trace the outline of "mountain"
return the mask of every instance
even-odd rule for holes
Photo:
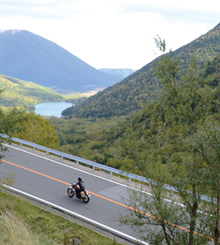
[[[40,36],[24,30],[9,30],[5,31],[0,31],[0,73],[6,75],[24,80],[33,82],[47,87],[51,87],[58,91],[72,90],[76,91],[101,90],[120,81],[120,79],[100,71],[94,68],[78,58],[60,46]]]
[[[156,59],[139,70],[135,72],[120,82],[102,91],[73,107],[66,109],[63,113],[63,115],[73,117],[71,116],[84,118],[91,117],[108,117],[128,115],[133,114],[142,108],[144,104],[151,100],[154,100],[162,91],[161,83],[155,77],[153,74],[153,65]],[[220,23],[217,26],[204,35],[203,35],[190,43],[180,48],[173,52],[174,58],[179,56],[182,69],[186,68],[188,62],[195,56],[200,65],[203,65],[212,60],[220,53]]]
[[[4,75],[0,75],[0,90],[4,90],[0,96],[0,106],[1,108],[6,107],[20,107],[34,105],[41,102],[52,101],[62,101],[64,100],[63,96],[59,94],[50,88],[47,88],[40,85],[35,84],[35,83],[23,81],[15,78]]]
[[[136,142],[143,139],[143,135],[152,137],[152,138],[156,135],[157,129],[148,136],[147,131],[153,126],[150,123],[152,116],[156,120],[163,115],[163,105],[170,103],[173,96],[167,94],[161,100],[154,101],[155,105],[162,105],[161,110],[157,110],[160,106],[156,106],[157,109],[153,110],[144,108],[133,115],[129,117],[94,118],[72,118],[67,120],[54,118],[49,121],[54,125],[54,126],[60,137],[60,143],[59,150],[75,155],[79,155],[84,158],[114,167],[118,168],[122,167],[123,171],[123,162],[121,158],[119,161],[115,155],[119,150],[117,143],[121,138],[127,137],[135,132]],[[220,94],[218,94],[220,82],[220,53],[213,61],[209,61],[205,72],[205,78],[209,76],[209,84],[210,88],[207,92],[207,98],[211,99],[208,95],[212,94],[212,106],[208,110],[211,114],[218,112],[219,98]],[[204,100],[204,92],[203,83],[196,85],[197,91],[202,91]],[[189,91],[189,82],[187,86],[182,86],[181,94],[187,93],[184,91]],[[194,106],[200,101],[201,97],[195,95],[195,102]],[[204,112],[196,114],[196,118],[203,117]],[[196,111],[205,109],[193,107]],[[119,144],[122,148],[127,144]],[[220,120],[217,115],[214,120]],[[131,138],[126,143],[131,144]]]
[[[125,68],[126,69],[120,69],[114,68],[116,69],[107,68],[103,68],[98,70],[101,71],[110,75],[112,75],[119,78],[120,80],[120,81],[127,77],[136,71],[137,70]]]

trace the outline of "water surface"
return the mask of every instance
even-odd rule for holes
[[[60,117],[62,116],[61,113],[63,110],[69,107],[73,106],[73,104],[72,103],[64,102],[45,102],[43,103],[37,104],[35,107],[35,113],[44,116],[51,116]]]

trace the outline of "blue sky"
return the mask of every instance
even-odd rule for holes
[[[80,0],[0,0],[0,30],[17,29],[27,30],[41,36],[54,42],[66,49],[73,54],[95,68],[128,68],[139,69],[154,59],[157,55],[153,38],[158,34],[161,38],[166,40],[168,48],[174,50],[192,41],[198,37],[206,33],[220,22],[220,15],[219,0],[200,1],[194,0],[176,1],[178,0]]]

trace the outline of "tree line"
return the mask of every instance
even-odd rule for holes
[[[122,116],[134,114],[144,107],[143,105],[156,99],[163,91],[163,85],[154,75],[153,64],[158,60],[156,59],[151,62],[122,81],[100,92],[81,103],[65,111],[63,115],[71,117],[84,118],[94,117],[98,118],[105,117],[107,118],[115,116]],[[186,71],[189,63],[196,57],[198,65],[204,65],[213,60],[220,52],[220,23],[217,26],[204,35],[198,38],[192,42],[180,48],[173,52],[173,57],[179,57],[179,62],[181,69]]]
[[[186,72],[181,71],[179,59],[173,57],[172,51],[167,54],[162,55],[154,68],[155,74],[163,83],[165,92],[156,102],[148,104],[145,109],[145,124],[138,128],[130,127],[118,142],[114,152],[123,160],[123,168],[128,171],[140,173],[150,181],[152,196],[140,191],[131,192],[126,203],[132,208],[129,215],[120,217],[121,224],[133,225],[140,238],[153,244],[207,244],[211,241],[217,245],[220,240],[220,156],[220,113],[219,109],[220,97],[219,77],[220,79],[219,57],[215,59],[209,69],[204,69],[197,65],[196,58],[190,63]],[[155,40],[160,49],[165,53],[165,41],[159,38]],[[171,196],[169,190],[165,189],[165,184],[172,186],[176,191],[175,198]],[[215,71],[215,76],[211,76],[210,70]],[[160,226],[161,230],[151,227]],[[205,194],[206,200],[202,199]],[[164,199],[170,198],[169,202]]]
[[[191,60],[186,71],[180,67],[180,58],[174,57],[172,51],[165,53],[165,42],[159,38],[155,40],[157,45],[163,53],[154,65],[154,74],[161,82],[163,90],[155,101],[147,101],[141,110],[133,116],[105,118],[94,118],[90,117],[86,119],[72,118],[56,118],[46,119],[33,113],[27,113],[21,109],[13,109],[7,113],[0,111],[0,133],[21,138],[82,157],[144,176],[150,181],[152,196],[147,195],[143,192],[132,192],[125,203],[133,208],[130,215],[120,217],[121,223],[132,225],[141,239],[154,244],[206,244],[211,241],[218,245],[220,238],[220,171],[219,167],[220,147],[220,117],[219,106],[220,100],[219,96],[220,66],[220,56],[217,57],[205,67],[198,65],[196,58]],[[169,183],[176,191],[174,200],[169,191],[163,186]],[[208,196],[210,201],[202,199],[203,195]],[[172,200],[169,203],[163,200],[168,197]],[[1,139],[1,149],[5,149]],[[153,229],[154,226],[161,227],[161,229]],[[177,205],[176,201],[178,201],[181,205]]]

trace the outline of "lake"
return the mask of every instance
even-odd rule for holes
[[[69,107],[73,106],[73,104],[72,103],[64,102],[45,102],[43,103],[42,103],[35,105],[35,113],[44,116],[51,116],[60,117],[62,116],[61,113],[63,110]]]

